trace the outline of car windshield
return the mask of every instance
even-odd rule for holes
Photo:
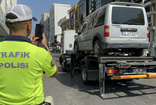
[[[123,7],[113,7],[112,12],[112,24],[121,24],[136,25],[143,25],[145,24],[143,10],[138,8]]]

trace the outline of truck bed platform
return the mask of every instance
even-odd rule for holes
[[[142,57],[144,56],[140,57],[124,57],[116,56],[112,57],[108,56],[103,56],[99,57],[98,61],[101,63],[110,62],[123,61],[153,61],[154,59],[154,57]]]
[[[102,57],[98,57],[99,65],[99,81],[100,95],[103,99],[105,95],[105,88],[106,72],[106,68],[109,67],[115,67],[121,69],[128,69],[135,68],[139,68],[143,67],[141,68],[151,69],[144,73],[136,74],[126,74],[114,75],[110,76],[111,80],[115,80],[128,79],[138,79],[143,78],[145,79],[156,78],[156,64],[155,57],[133,57],[135,56],[131,57],[119,57],[121,56],[117,57],[101,56]]]

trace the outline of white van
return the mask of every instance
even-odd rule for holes
[[[126,2],[112,2],[95,11],[88,16],[87,16],[80,32],[75,41],[74,48],[75,52],[77,52],[82,51],[80,52],[89,51],[94,51],[95,54],[107,54],[110,52],[131,53],[132,55],[141,56],[143,53],[143,49],[147,49],[149,45],[149,31],[147,17],[145,9],[143,5],[141,4]]]

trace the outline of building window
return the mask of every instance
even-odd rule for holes
[[[71,29],[75,29],[74,25],[75,27],[75,10],[73,10],[70,15],[70,25]]]
[[[101,0],[96,0],[96,9],[100,8],[101,6]]]
[[[93,3],[92,4],[93,0],[90,0],[89,7],[90,8],[89,13],[92,13]]]
[[[83,3],[80,7],[80,20],[81,18],[80,22],[81,20],[81,26],[83,24],[83,20],[85,16],[85,12],[84,5]]]

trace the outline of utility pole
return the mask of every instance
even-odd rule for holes
[[[156,7],[155,3],[156,5],[156,0],[151,0],[151,14],[152,18],[151,16],[152,21],[151,19],[152,25],[152,27],[154,40],[156,43],[156,14],[155,16],[156,12]]]
[[[151,54],[151,56],[156,56],[156,14],[155,16],[156,12],[156,7],[155,3],[156,5],[156,0],[143,0],[142,3],[143,1],[144,5],[147,9],[147,14],[149,25],[150,39],[149,37],[151,45],[150,46],[149,50]]]
[[[156,0],[151,0],[153,6],[153,14],[155,14],[154,16],[154,19],[155,21],[154,21],[154,26],[156,26]],[[155,35],[156,35],[156,29],[155,29]],[[155,38],[155,41],[156,41],[156,38]],[[155,36],[156,37],[156,36]]]

